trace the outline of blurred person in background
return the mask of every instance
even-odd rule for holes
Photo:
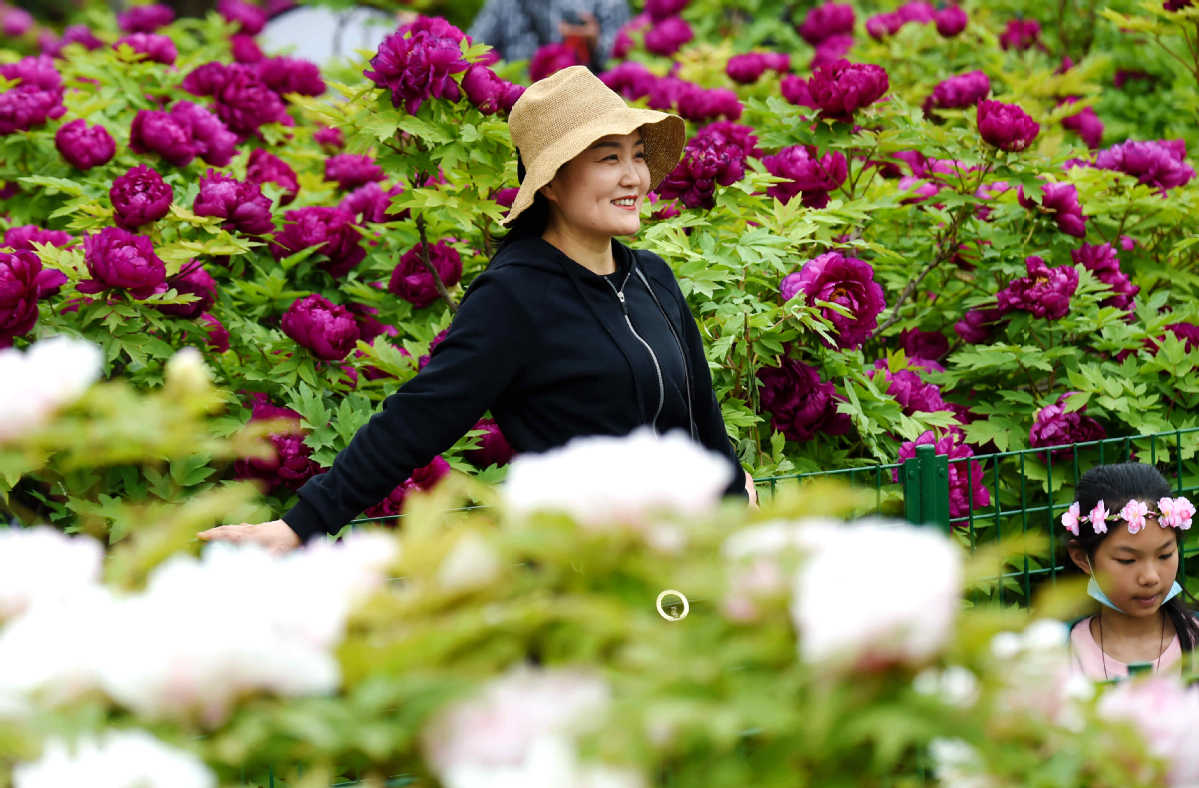
[[[575,49],[580,61],[594,70],[602,70],[604,62],[610,54],[617,32],[630,18],[627,0],[488,0],[469,29],[472,40],[492,46],[504,60],[530,60],[539,48],[548,44],[562,42]]]

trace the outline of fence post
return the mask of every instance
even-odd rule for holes
[[[916,447],[916,457],[906,460],[902,467],[905,517],[912,524],[936,524],[946,531],[950,529],[949,512],[948,456],[936,454],[934,445],[923,444]]]

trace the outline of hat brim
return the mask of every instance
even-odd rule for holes
[[[553,179],[560,167],[588,148],[593,142],[605,136],[629,134],[641,128],[645,145],[646,159],[650,173],[651,189],[656,188],[677,164],[681,157],[685,142],[685,123],[679,116],[654,110],[625,107],[611,110],[596,117],[593,122],[572,130],[542,151],[535,161],[525,162],[526,173],[508,214],[500,223],[506,227],[510,226],[522,212],[532,205],[538,190]]]

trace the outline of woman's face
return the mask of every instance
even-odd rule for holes
[[[650,176],[642,137],[639,131],[630,134],[604,136],[561,167],[555,177],[542,191],[553,207],[553,220],[565,225],[564,229],[580,234],[606,237],[635,234],[640,228],[640,208],[650,188]]]
[[[1120,610],[1131,616],[1138,617],[1155,615],[1175,580],[1178,568],[1178,545],[1174,528],[1160,528],[1155,518],[1146,518],[1146,526],[1135,534],[1131,534],[1123,523],[1112,523],[1110,533],[1095,549],[1093,571],[1103,591]]]

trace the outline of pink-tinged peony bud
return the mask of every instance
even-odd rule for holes
[[[456,250],[444,241],[427,246],[419,243],[404,253],[391,275],[388,286],[390,292],[413,304],[417,308],[424,308],[435,302],[439,296],[433,276],[422,260],[426,251],[445,288],[450,288],[458,283],[462,274],[462,264],[460,256]]]
[[[980,135],[988,143],[1003,150],[1011,152],[1026,150],[1039,133],[1039,124],[1030,117],[1017,105],[985,100],[979,102],[976,115]]]
[[[303,59],[288,57],[274,57],[257,62],[257,75],[267,87],[281,96],[288,94],[296,94],[308,96],[320,96],[326,91],[326,85],[321,76],[319,67],[314,63]]]
[[[189,294],[197,296],[197,300],[186,304],[170,305],[162,305],[157,307],[163,314],[187,318],[197,318],[215,303],[217,283],[204,269],[200,262],[193,260],[182,267],[180,273],[167,279],[167,287],[174,288],[180,295]]]
[[[39,257],[31,251],[15,251],[11,253],[0,252],[0,348],[10,347],[14,338],[26,334],[33,328],[38,316],[37,302],[41,292],[38,279],[44,272]]]
[[[403,106],[409,114],[415,114],[424,101],[433,98],[456,101],[461,97],[461,90],[452,75],[465,71],[471,65],[462,56],[460,44],[465,37],[462,32],[443,20],[418,17],[416,21],[401,27],[383,40],[364,75],[378,86],[389,91],[395,107]]]
[[[217,353],[223,353],[229,350],[229,332],[219,320],[209,313],[203,313],[197,318],[204,325],[207,336],[206,345]]]
[[[144,298],[165,290],[166,271],[165,264],[154,252],[150,238],[132,233],[118,227],[105,227],[97,233],[84,238],[85,261],[93,279],[80,283],[77,288],[83,293],[96,293],[109,288],[128,290],[134,298]]]
[[[127,46],[135,52],[144,56],[144,60],[170,65],[175,63],[178,54],[174,43],[170,37],[153,33],[131,33],[121,38],[113,44],[113,48],[118,50],[123,46]]]
[[[822,380],[817,369],[790,358],[782,357],[780,367],[760,367],[756,375],[760,383],[759,395],[762,409],[770,414],[772,427],[792,441],[805,442],[817,437],[843,435],[848,432],[852,424],[849,415],[838,412],[838,397],[833,383]]]
[[[71,165],[81,170],[85,170],[108,163],[115,154],[115,142],[104,126],[98,124],[89,128],[84,119],[80,118],[69,122],[60,127],[55,134],[55,145],[60,154]]]
[[[857,349],[870,337],[877,325],[877,317],[886,306],[882,289],[874,279],[872,266],[863,261],[834,251],[826,253],[806,262],[799,272],[788,275],[779,286],[785,301],[803,292],[809,305],[819,300],[840,304],[846,308],[849,314],[845,315],[827,308],[822,308],[822,316],[832,324],[836,348]]]
[[[480,469],[484,469],[493,465],[502,466],[510,462],[515,453],[494,419],[485,418],[478,421],[472,429],[483,431],[483,435],[478,437],[479,444],[478,448],[465,451],[464,456],[471,464]]]
[[[290,211],[285,214],[283,228],[276,233],[272,251],[277,260],[313,246],[319,246],[319,252],[325,259],[321,264],[322,268],[335,277],[342,277],[364,259],[365,251],[360,244],[361,236],[354,228],[352,215],[339,207],[313,206]]]
[[[130,133],[130,149],[136,153],[156,153],[169,163],[178,166],[185,166],[195,158],[197,152],[189,124],[163,111],[139,110],[134,119]]]
[[[935,12],[934,17],[935,26],[939,34],[946,38],[955,37],[964,31],[968,23],[968,17],[965,11],[955,3],[950,3],[949,5]]]
[[[554,42],[542,46],[535,52],[529,63],[529,72],[532,80],[537,81],[568,67],[582,64],[575,49],[562,42]]]
[[[173,197],[173,190],[157,171],[145,165],[138,165],[114,180],[109,192],[111,201],[115,212],[114,220],[118,226],[130,230],[158,220],[168,213]]]
[[[936,109],[963,109],[974,105],[986,98],[991,89],[990,80],[984,72],[977,70],[951,77],[939,83],[924,103],[923,107],[926,112]]]
[[[267,21],[267,17],[264,10],[243,0],[218,0],[216,10],[226,21],[238,25],[240,34],[255,35],[261,32]]]
[[[1065,265],[1050,269],[1040,256],[1028,256],[1025,261],[1028,275],[1014,280],[997,294],[998,307],[1003,312],[1018,310],[1029,312],[1035,316],[1051,320],[1059,319],[1069,313],[1070,299],[1078,285],[1078,274],[1073,265]]]
[[[369,155],[339,154],[327,158],[325,162],[325,180],[336,182],[341,190],[350,191],[367,183],[383,181],[386,177],[382,170]]]
[[[314,141],[323,148],[326,152],[330,152],[344,149],[345,143],[343,132],[338,128],[323,126],[314,132],[313,137]]]
[[[227,220],[224,228],[252,235],[264,234],[275,230],[271,210],[271,203],[257,184],[239,181],[231,176],[209,169],[201,179],[199,191],[193,205],[193,212],[200,216],[216,216]]]
[[[1041,26],[1034,20],[1013,19],[1009,21],[1004,31],[999,37],[999,43],[1002,49],[1009,50],[1024,51],[1038,44],[1041,32]]]
[[[299,188],[298,179],[293,169],[285,162],[264,149],[259,148],[252,151],[247,164],[247,181],[261,185],[270,182],[280,187],[284,193],[280,201],[283,206],[292,202],[298,194]]]
[[[690,25],[680,17],[674,16],[657,21],[652,28],[645,33],[644,40],[646,49],[652,53],[667,57],[671,57],[685,44],[694,39],[694,34]]]
[[[264,60],[265,56],[252,36],[241,34],[236,34],[230,37],[230,43],[231,53],[235,62],[245,64],[257,64]]]
[[[174,21],[175,17],[174,11],[170,7],[160,4],[147,5],[131,7],[117,16],[118,25],[124,33],[152,33]]]
[[[500,111],[509,112],[515,102],[523,92],[524,86],[508,82],[499,77],[488,67],[476,64],[471,67],[463,77],[462,87],[469,101],[484,114],[493,114]]]
[[[303,431],[300,426],[301,416],[292,409],[275,406],[263,393],[253,393],[251,421],[275,420],[284,419],[294,422],[294,427],[286,432],[272,434],[270,438],[277,455],[269,459],[248,459],[235,461],[234,470],[235,476],[240,479],[259,479],[266,483],[269,490],[289,489],[296,490],[308,479],[319,473],[321,469],[311,458],[311,449],[303,441]]]
[[[871,64],[857,64],[841,60],[832,64],[817,68],[808,82],[807,86],[815,107],[819,108],[825,117],[850,122],[856,111],[878,100],[889,88],[888,75],[882,67]]]
[[[852,5],[829,2],[809,10],[803,22],[798,29],[799,34],[812,46],[816,47],[829,38],[840,35],[852,35],[855,21],[855,14]]]
[[[318,359],[329,361],[340,361],[353,349],[360,336],[357,324],[352,313],[344,306],[334,304],[319,294],[314,294],[295,301],[281,318],[281,327],[285,334],[307,349]]]

